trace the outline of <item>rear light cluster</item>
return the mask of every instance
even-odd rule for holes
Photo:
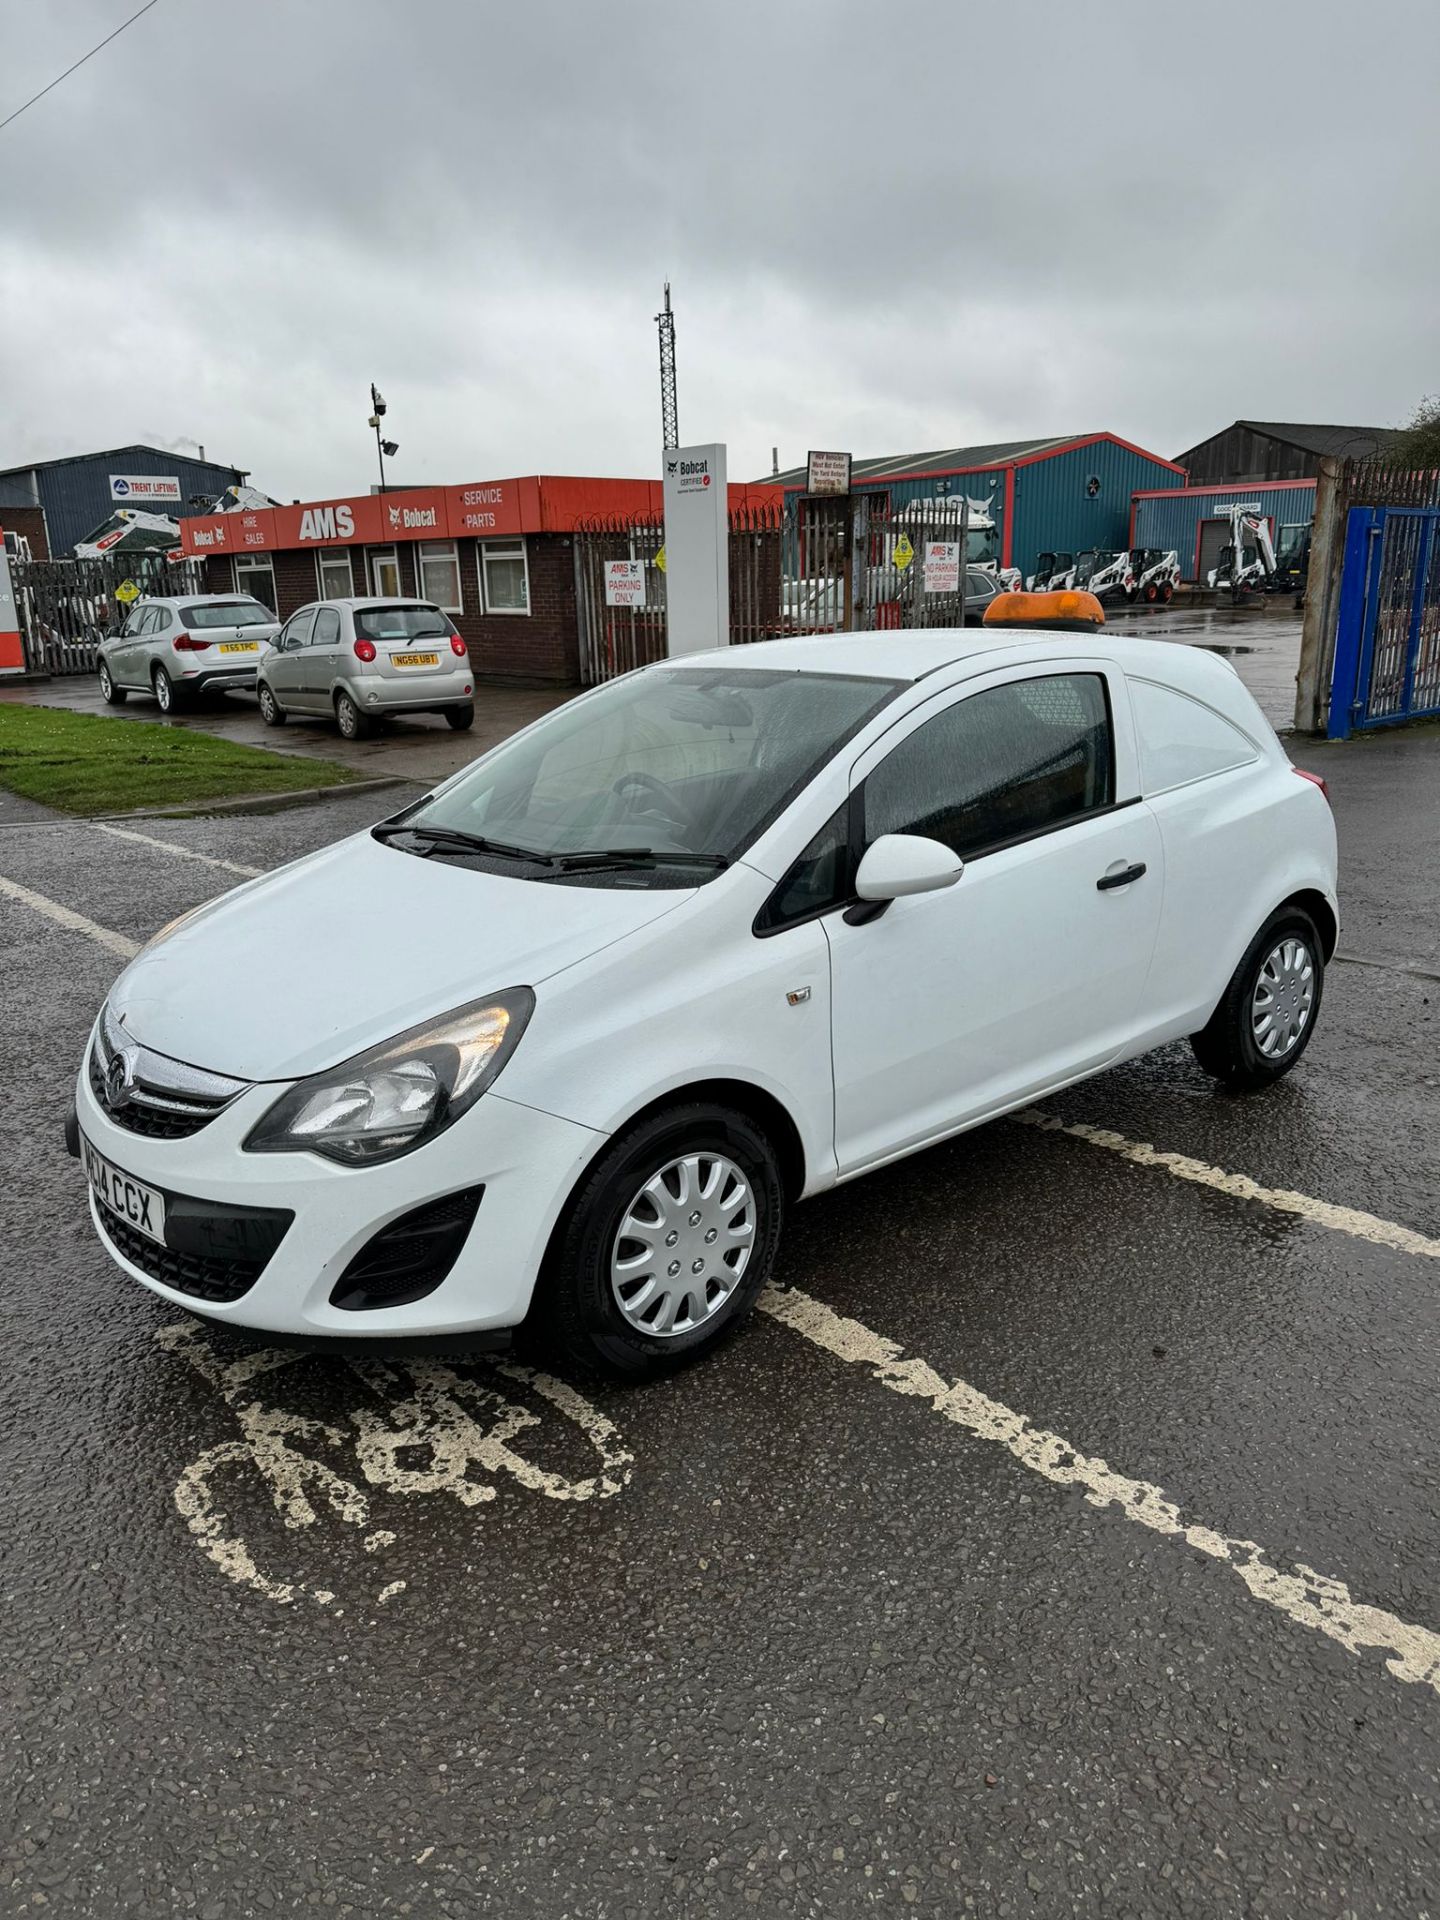
[[[463,659],[467,654],[467,645],[464,639],[457,634],[451,636],[450,643],[452,654]]]
[[[373,662],[377,656],[377,649],[373,642],[364,638],[358,638],[354,643],[353,650],[356,657],[363,662]]]
[[[176,636],[173,642],[173,648],[178,652],[197,652],[205,650],[212,644],[210,640],[192,635],[183,633]]]
[[[1322,776],[1298,767],[1292,767],[1292,771],[1299,777],[1317,786],[1328,803],[1330,799],[1327,783]]]

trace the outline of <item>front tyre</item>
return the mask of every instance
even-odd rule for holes
[[[1253,940],[1206,1027],[1190,1039],[1199,1066],[1235,1091],[1250,1092],[1267,1087],[1292,1069],[1308,1046],[1320,1011],[1324,974],[1323,947],[1312,919],[1299,908],[1289,907],[1275,913]]]
[[[783,1222],[784,1192],[774,1147],[754,1121],[734,1109],[698,1103],[669,1108],[643,1121],[614,1141],[578,1187],[552,1242],[532,1318],[582,1364],[636,1381],[669,1373],[711,1351],[750,1310],[772,1271]]]
[[[102,698],[106,704],[118,706],[125,703],[127,696],[126,691],[118,687],[114,682],[107,663],[102,660],[98,668],[98,682]]]
[[[268,684],[261,682],[258,687],[257,694],[260,713],[265,726],[278,727],[284,724],[288,717],[285,711],[280,706]]]

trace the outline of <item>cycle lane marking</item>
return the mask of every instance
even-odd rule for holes
[[[1231,1568],[1253,1597],[1358,1656],[1367,1648],[1382,1651],[1386,1670],[1397,1680],[1427,1686],[1440,1696],[1440,1634],[1355,1598],[1345,1583],[1298,1562],[1288,1571],[1271,1563],[1259,1543],[1225,1535],[1201,1523],[1184,1519],[1178,1504],[1157,1485],[1122,1474],[1101,1457],[1088,1455],[962,1380],[948,1381],[920,1357],[907,1357],[898,1344],[800,1290],[764,1290],[759,1310],[846,1364],[860,1367],[893,1392],[927,1402],[937,1414],[981,1440],[1001,1447],[1019,1463],[1058,1487],[1082,1487],[1088,1502],[1099,1508],[1113,1507],[1127,1519]]]

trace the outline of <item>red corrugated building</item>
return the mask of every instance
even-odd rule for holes
[[[580,680],[573,538],[584,522],[602,516],[632,515],[658,525],[662,516],[661,482],[579,477],[529,476],[443,487],[400,491],[187,518],[180,523],[184,552],[205,559],[209,590],[250,592],[284,618],[309,601],[355,595],[401,595],[427,599],[449,612],[465,637],[478,681],[570,685]],[[778,488],[732,485],[730,506],[780,502]]]

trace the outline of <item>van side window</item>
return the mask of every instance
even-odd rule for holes
[[[1207,705],[1176,689],[1146,680],[1129,680],[1138,739],[1143,792],[1151,796],[1252,762],[1259,757],[1258,747],[1246,734]]]
[[[1021,679],[958,700],[915,731],[872,771],[864,786],[864,844],[888,833],[910,833],[937,839],[965,859],[973,859],[1111,805],[1114,797],[1113,744],[1104,677],[1091,672]]]

